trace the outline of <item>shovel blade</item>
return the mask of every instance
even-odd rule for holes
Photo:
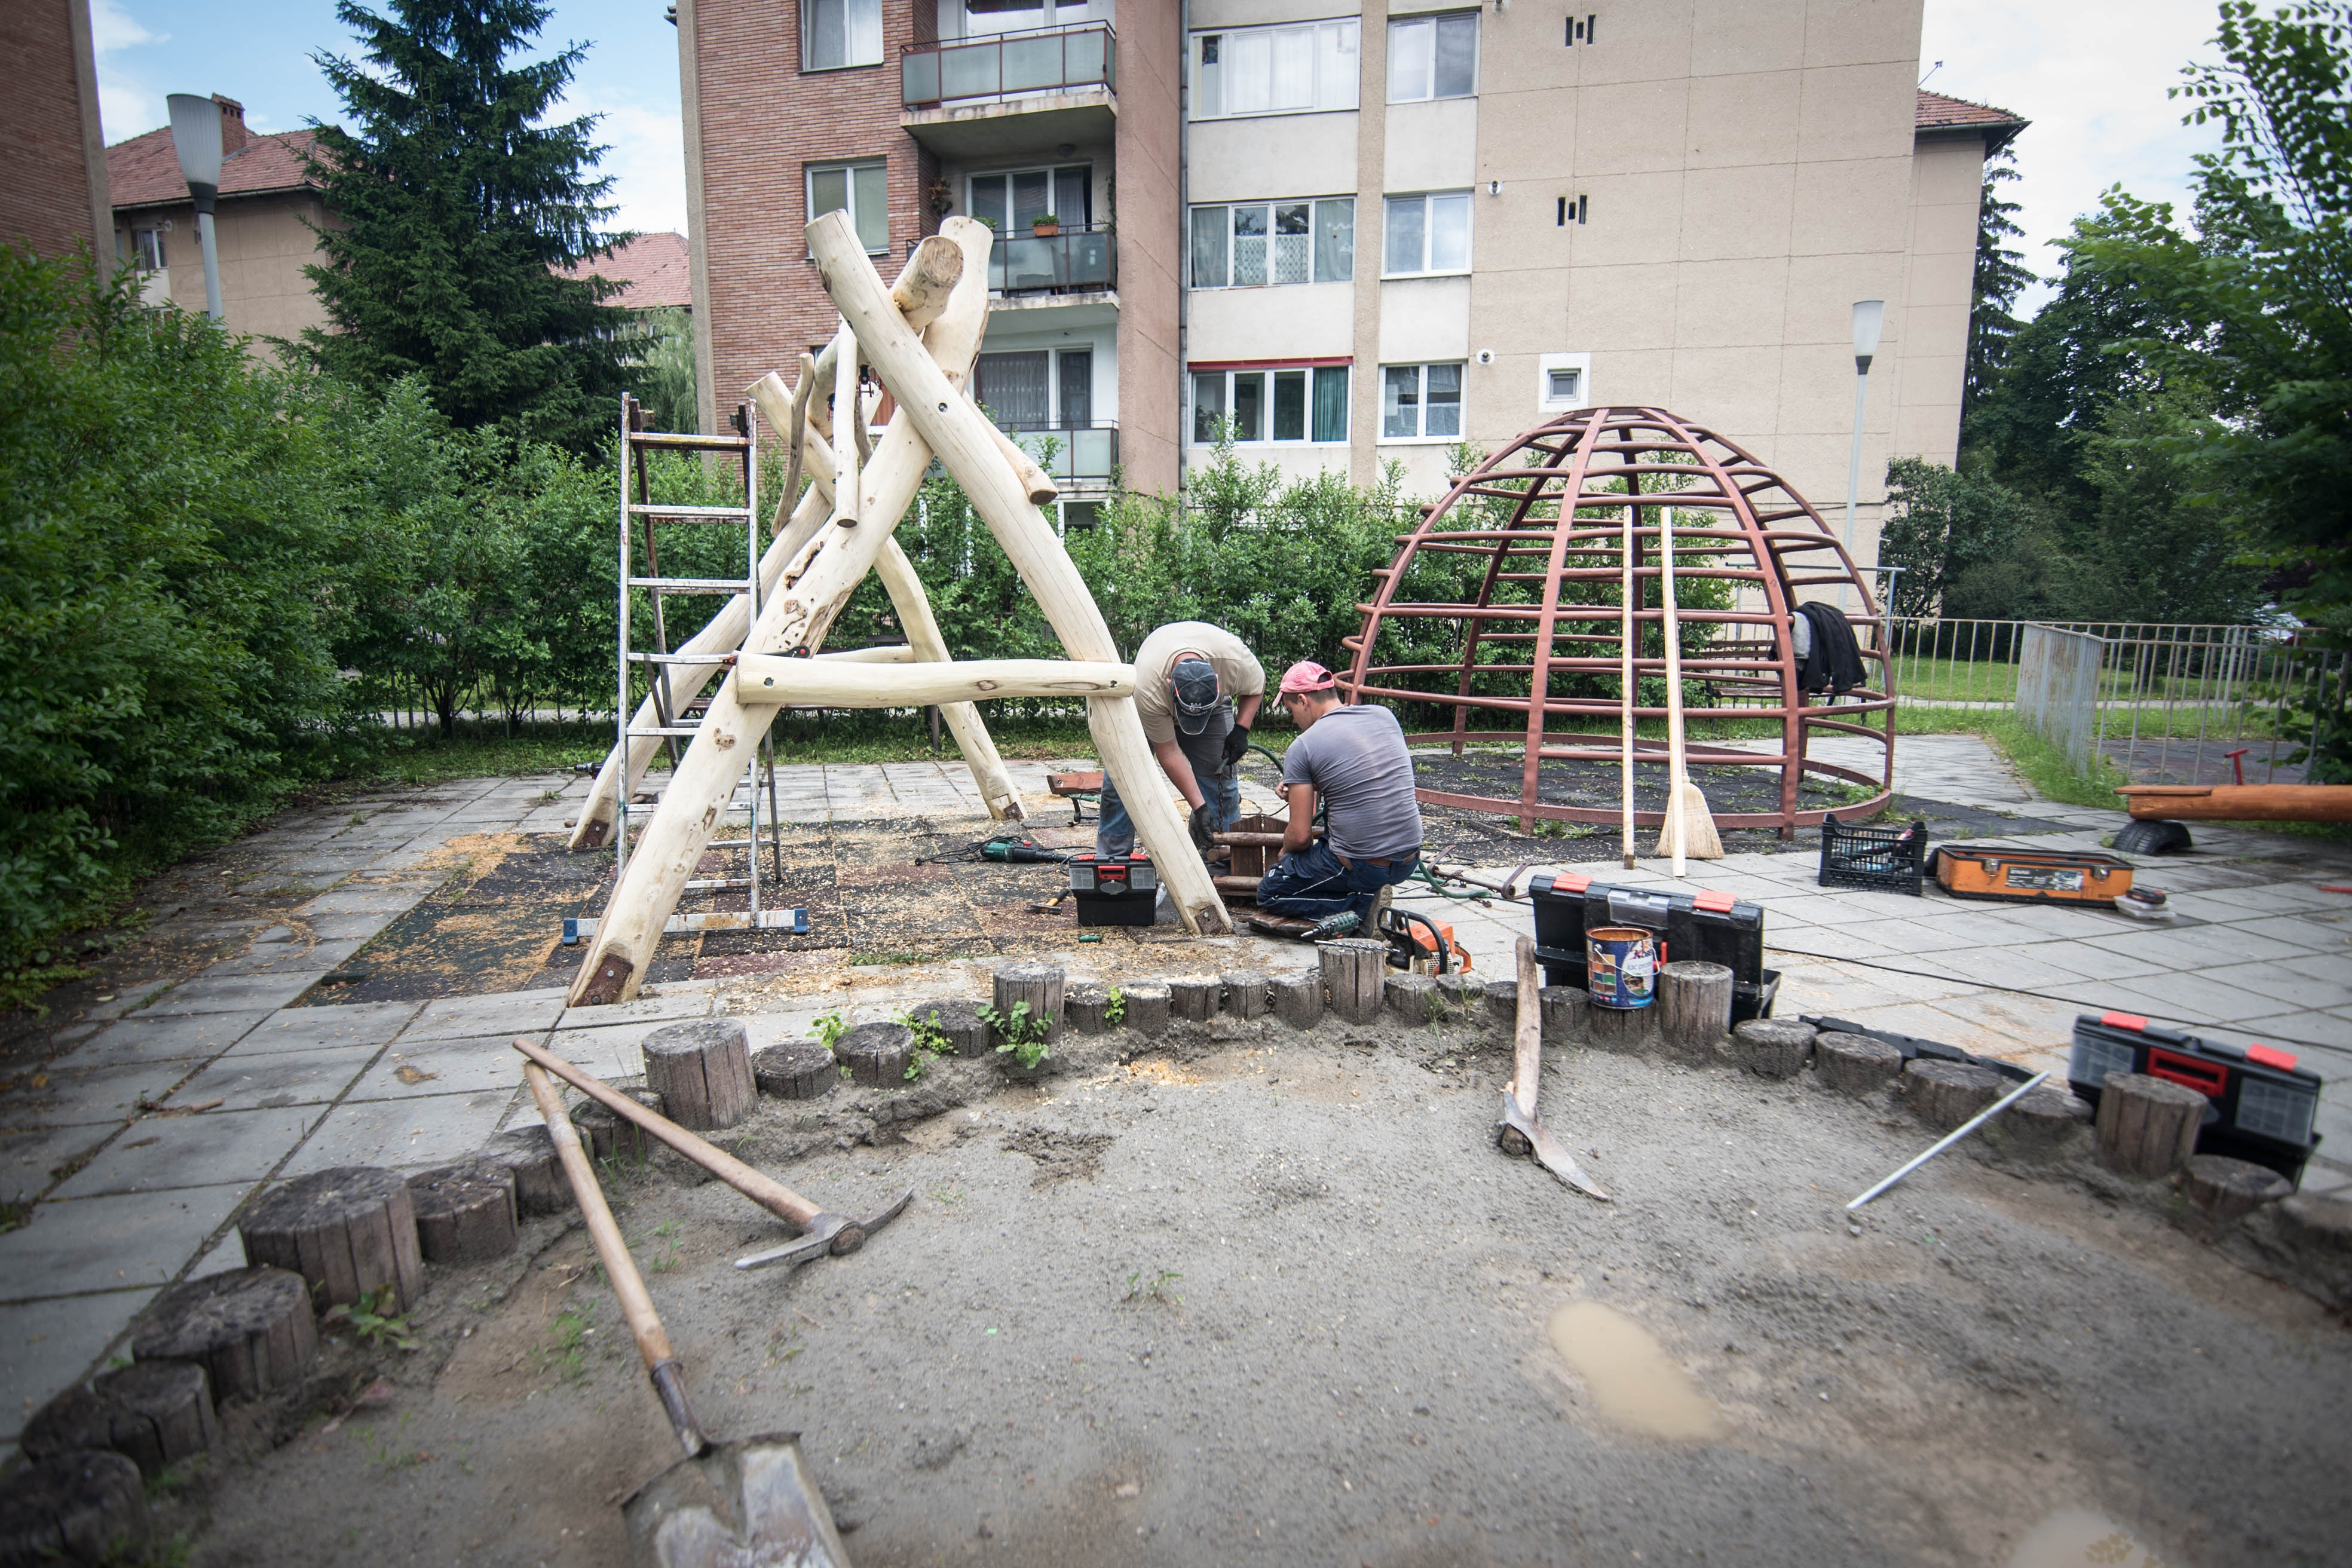
[[[1527,1138],[1538,1161],[1566,1184],[1601,1201],[1613,1201],[1611,1194],[1587,1175],[1569,1152],[1538,1119],[1528,1114],[1510,1092],[1505,1095],[1502,1122]]]
[[[794,1434],[772,1434],[714,1447],[656,1475],[624,1503],[634,1563],[640,1568],[849,1568],[849,1561],[821,1491],[809,1474]]]

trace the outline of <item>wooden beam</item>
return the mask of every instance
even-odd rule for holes
[[[1090,662],[1122,662],[1101,613],[1055,533],[1026,496],[996,447],[992,426],[947,377],[896,311],[845,214],[828,214],[806,226],[809,243],[830,296],[887,388],[973,502],[1072,658]],[[1129,696],[1089,699],[1090,725],[1099,752],[1188,931],[1229,931],[1232,921],[1191,841]]]
[[[876,666],[746,653],[736,663],[735,686],[744,704],[827,706],[866,709],[955,703],[999,698],[1132,697],[1135,673],[1129,665],[1042,659],[998,659]]]

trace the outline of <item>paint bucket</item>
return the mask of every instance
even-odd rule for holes
[[[1655,934],[1641,928],[1600,928],[1586,931],[1589,988],[1593,1005],[1621,1010],[1652,1006],[1657,966]]]

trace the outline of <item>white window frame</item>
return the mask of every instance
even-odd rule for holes
[[[1203,378],[1217,377],[1223,387],[1220,415],[1229,418],[1235,405],[1234,383],[1235,376],[1259,376],[1264,392],[1264,433],[1253,437],[1237,437],[1236,446],[1296,447],[1339,447],[1347,446],[1353,406],[1351,364],[1269,363],[1207,371],[1187,370],[1185,430],[1188,445],[1210,445],[1199,430],[1200,410],[1199,384]],[[1300,437],[1278,437],[1273,435],[1275,376],[1303,373],[1304,433]],[[1337,374],[1346,390],[1348,405],[1341,412],[1340,436],[1321,441],[1315,438],[1315,388],[1324,373]]]
[[[810,222],[821,216],[815,184],[820,174],[837,173],[844,174],[847,205],[840,209],[826,207],[823,211],[847,210],[854,228],[858,226],[861,216],[857,194],[857,174],[864,171],[879,171],[882,176],[881,245],[867,247],[867,255],[885,255],[888,249],[888,229],[887,159],[860,159],[805,165],[804,172],[804,210]]]
[[[1551,353],[1539,355],[1538,370],[1537,405],[1539,411],[1557,412],[1595,405],[1591,389],[1591,354],[1588,353]],[[1553,394],[1551,378],[1556,372],[1571,372],[1577,376],[1577,390],[1572,397],[1561,398]]]
[[[1466,398],[1466,363],[1461,361],[1443,361],[1411,364],[1383,364],[1379,368],[1380,433],[1377,438],[1380,445],[1429,444],[1451,444],[1462,440],[1463,405]],[[1454,431],[1431,433],[1428,428],[1430,370],[1447,368],[1456,371]],[[1406,436],[1389,433],[1389,389],[1392,372],[1414,371],[1414,433]]]
[[[800,0],[801,38],[800,69],[805,73],[870,68],[884,62],[882,0]],[[837,7],[841,14],[845,59],[826,65],[812,63],[818,10],[822,7]],[[871,58],[857,58],[862,47],[871,52]]]
[[[1346,17],[1276,26],[1209,30],[1193,34],[1186,46],[1191,119],[1196,121],[1353,110],[1359,107],[1360,67],[1360,18]],[[1306,49],[1312,85],[1306,104],[1273,105],[1274,60],[1277,52],[1302,48]],[[1265,104],[1239,109],[1227,107],[1235,100],[1234,73],[1244,57],[1261,52],[1266,58]]]
[[[1388,278],[1465,275],[1472,270],[1475,211],[1469,190],[1390,195],[1383,198],[1381,239],[1381,277]],[[1400,210],[1419,203],[1421,228],[1420,266],[1410,269],[1391,269],[1390,232]],[[1459,208],[1463,221],[1461,265],[1436,268],[1431,264],[1436,243],[1433,218],[1439,201]]]
[[[131,269],[142,272],[158,272],[167,269],[168,251],[164,237],[165,230],[160,226],[142,226],[129,229]]]
[[[1389,66],[1388,101],[1393,104],[1477,96],[1478,89],[1480,12],[1471,10],[1390,18],[1389,26]],[[1440,27],[1465,24],[1472,29],[1471,79],[1466,89],[1444,92],[1437,91],[1435,45]],[[1426,36],[1426,45],[1419,47],[1425,58],[1425,72],[1418,82],[1406,84],[1406,90],[1400,92],[1398,76],[1401,63],[1412,57],[1417,46],[1410,41]]]
[[[1194,289],[1255,288],[1353,281],[1355,247],[1354,196],[1316,197],[1201,205],[1192,207],[1186,239],[1188,286]],[[1317,241],[1322,231],[1323,208],[1340,205],[1348,208],[1349,247],[1346,273],[1330,277],[1318,276]],[[1307,208],[1307,226],[1303,236],[1306,276],[1285,281],[1275,275],[1282,237],[1276,231],[1279,208]],[[1237,282],[1241,237],[1235,235],[1234,213],[1250,209],[1265,215],[1265,251],[1260,266],[1261,280],[1254,283]],[[1198,278],[1199,228],[1204,223],[1219,226],[1223,249],[1223,281],[1202,283]]]

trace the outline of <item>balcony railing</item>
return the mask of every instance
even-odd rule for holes
[[[908,46],[902,54],[902,102],[908,108],[928,108],[952,101],[995,99],[1094,87],[1115,88],[1115,39],[1109,25],[1097,23],[1067,28],[1050,28],[965,40]]]
[[[1101,423],[1080,426],[1029,426],[1017,425],[1007,428],[1016,443],[1035,457],[1055,480],[1107,484],[1112,479],[1118,460],[1118,429],[1115,423]],[[1051,462],[1045,458],[1048,440],[1054,445]]]
[[[991,290],[1000,294],[1062,293],[1108,290],[1116,288],[1116,238],[1105,225],[1085,227],[1065,226],[1058,235],[1044,237],[1022,231],[1000,237],[991,249]]]

